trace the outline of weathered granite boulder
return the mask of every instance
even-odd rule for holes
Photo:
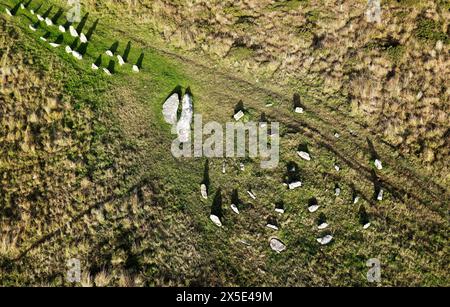
[[[310,161],[311,159],[311,157],[309,153],[302,151],[298,151],[297,154],[303,159],[307,161]]]
[[[322,245],[326,245],[330,243],[332,241],[333,237],[330,235],[326,235],[326,236],[322,238],[318,238],[317,241],[319,243]]]
[[[189,142],[190,138],[191,129],[191,125],[193,118],[193,103],[191,95],[188,93],[186,93],[183,98],[182,105],[182,112],[180,118],[180,119],[177,124],[177,128],[178,138],[181,143]]]
[[[201,194],[202,198],[207,199],[208,199],[208,197],[207,186],[205,184],[201,184]]]
[[[211,214],[210,217],[210,219],[216,226],[221,227],[222,227],[222,222],[221,222],[219,217],[213,214]]]
[[[382,162],[378,159],[376,159],[374,163],[376,167],[378,170],[382,170],[383,169]]]
[[[279,239],[275,237],[273,237],[269,239],[269,242],[271,249],[278,253],[280,253],[286,249],[286,245]]]
[[[179,102],[179,97],[177,93],[175,93],[169,97],[166,101],[163,106],[163,115],[165,120],[168,124],[175,125],[177,122],[177,114],[180,101]]]

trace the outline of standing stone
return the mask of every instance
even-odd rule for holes
[[[206,184],[201,184],[201,195],[204,199],[208,199],[207,187]]]
[[[322,238],[318,238],[317,241],[319,243],[322,245],[326,245],[330,243],[332,241],[333,237],[330,235],[326,235],[326,236]]]
[[[240,213],[238,208],[235,204],[231,204],[231,208],[233,212],[239,215]]]
[[[383,169],[382,162],[378,159],[376,159],[374,163],[376,167],[378,170],[382,170]]]
[[[222,222],[221,222],[219,217],[213,214],[211,214],[210,217],[210,219],[216,226],[221,227],[222,227]]]
[[[286,245],[279,239],[275,237],[273,237],[269,239],[269,241],[271,249],[278,253],[280,253],[286,249]]]
[[[243,111],[238,111],[240,112],[237,112],[234,116],[235,121],[238,121],[243,118],[245,114],[244,113]]]
[[[176,92],[167,99],[163,106],[163,115],[165,120],[168,124],[175,125],[177,122],[177,114],[179,106],[180,100],[179,101],[179,96]]]
[[[383,199],[384,194],[384,190],[382,189],[380,189],[379,194],[378,192],[377,199],[378,201],[382,201]]]
[[[311,157],[309,153],[302,151],[298,151],[297,154],[303,159],[307,161],[311,161]]]
[[[177,124],[177,128],[178,138],[181,143],[184,143],[189,141],[190,137],[192,118],[193,120],[193,103],[191,95],[187,92],[184,96],[182,102],[182,112],[180,118],[180,119]]]
[[[290,183],[288,186],[290,190],[293,190],[302,186],[302,183],[300,181],[297,181]]]

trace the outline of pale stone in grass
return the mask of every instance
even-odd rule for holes
[[[60,44],[54,43],[49,43],[50,45],[51,46],[55,48],[60,46]]]
[[[277,238],[273,237],[272,239],[271,237],[269,241],[271,249],[278,253],[280,253],[286,249],[286,245],[280,240]]]
[[[132,69],[134,73],[135,72],[138,73],[140,71],[138,66],[137,65],[133,65]]]
[[[100,68],[94,63],[92,63],[91,67],[93,70],[97,70]]]
[[[277,208],[276,207],[275,212],[282,214],[286,213],[285,212],[285,210],[281,208]]]
[[[79,52],[75,51],[72,51],[72,54],[76,59],[81,60],[82,60],[82,56]]]
[[[21,9],[25,9],[25,5],[22,3],[21,2],[20,7]]]
[[[29,25],[29,29],[33,31],[34,31],[38,30],[32,25]]]
[[[125,62],[122,57],[121,55],[117,55],[118,62],[120,66],[122,66],[126,63]]]
[[[422,99],[424,94],[423,93],[421,90],[417,95],[416,98],[417,100],[421,100]]]
[[[279,228],[275,225],[271,224],[267,224],[266,227],[274,230],[279,230]]]
[[[66,53],[72,53],[72,50],[70,46],[66,46],[65,49]]]
[[[173,125],[177,123],[177,115],[179,104],[180,103],[178,94],[175,93],[169,97],[165,102],[163,105],[163,109],[162,111],[165,121],[169,124]]]
[[[320,230],[326,229],[329,225],[327,223],[323,223],[319,225],[318,228]]]
[[[191,126],[192,121],[193,117],[193,106],[192,97],[187,93],[186,93],[183,98],[182,103],[182,112],[180,118],[180,119],[177,124],[177,126],[178,140],[182,143],[188,142],[190,138]]]
[[[241,171],[245,171],[245,167],[244,163],[240,163],[240,169]]]
[[[328,235],[322,238],[318,238],[317,241],[319,243],[322,245],[326,245],[330,243],[332,241],[333,237],[330,235]]]
[[[234,115],[235,122],[236,121],[238,121],[244,117],[244,112],[240,111]]]
[[[81,33],[80,35],[80,39],[81,43],[86,43],[88,41],[87,38],[84,33]]]
[[[40,40],[44,41],[48,41],[47,40],[45,37],[40,37]]]
[[[223,162],[222,167],[222,173],[225,174],[226,174],[226,164],[227,163]]]
[[[312,213],[316,212],[320,207],[319,205],[311,205],[313,206],[309,206],[308,209],[309,212]]]
[[[65,26],[60,25],[58,28],[60,32],[65,33],[66,31],[67,30],[63,27]]]
[[[256,199],[256,195],[251,191],[247,191],[248,195],[254,200]]]
[[[45,19],[40,15],[38,14],[36,15],[39,21],[43,21]]]
[[[240,213],[236,205],[235,204],[231,204],[231,208],[234,213],[239,214],[240,214]]]
[[[220,218],[215,215],[211,214],[210,217],[211,220],[216,226],[221,227],[222,227],[222,221],[221,223]]]
[[[106,68],[103,68],[103,71],[109,76],[111,76],[112,75],[110,71]]]
[[[334,167],[337,172],[341,171],[340,170],[340,167],[337,165],[334,166]]]
[[[358,196],[356,196],[353,201],[353,204],[357,204],[359,201],[360,197]]]
[[[13,16],[11,12],[8,8],[5,8],[5,10],[8,15],[12,17]]]
[[[303,114],[304,113],[304,109],[300,107],[296,107],[294,111],[296,112],[294,113]]]
[[[336,188],[335,191],[335,196],[339,196],[341,193],[341,189],[340,188]]]
[[[46,19],[45,17],[45,22],[47,25],[48,26],[52,26],[53,24],[52,20],[51,19],[47,17]]]
[[[440,52],[443,48],[443,42],[440,40],[439,39],[436,43],[436,45],[435,49]]]
[[[113,51],[108,50],[104,53],[107,53],[105,54],[111,57],[113,57],[114,56],[112,52]]]
[[[72,26],[70,26],[69,29],[70,35],[73,37],[78,37],[79,35],[75,28]]]
[[[297,154],[303,159],[307,161],[311,161],[311,157],[309,153],[302,151],[298,151]]]
[[[208,199],[208,197],[207,188],[205,184],[201,184],[201,194],[202,198],[207,199]]]
[[[371,223],[367,223],[363,226],[363,230],[364,228],[365,230],[369,228],[371,225]]]
[[[30,9],[30,13],[33,15],[35,15],[35,14],[34,10]]]
[[[335,138],[340,138],[340,134],[338,133],[336,133],[334,134]]]
[[[376,159],[374,163],[376,167],[378,170],[382,170],[383,169],[382,162],[378,159]]]
[[[384,190],[382,189],[381,189],[378,194],[377,196],[377,200],[380,201],[384,200],[383,199],[384,194]]]
[[[299,181],[294,182],[289,184],[289,189],[292,190],[293,190],[302,186],[302,183]]]

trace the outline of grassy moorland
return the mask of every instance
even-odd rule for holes
[[[104,1],[86,1],[90,14],[85,29],[89,29],[96,19],[101,19],[81,61],[64,52],[64,45],[71,45],[74,39],[66,32],[63,45],[55,49],[39,38],[48,32],[52,40],[60,35],[57,28],[42,24],[35,33],[28,27],[37,17],[22,9],[13,18],[4,13],[4,6],[13,7],[16,1],[3,0],[0,18],[0,47],[2,83],[0,101],[0,285],[71,285],[66,281],[67,259],[81,259],[83,286],[155,286],[166,285],[287,286],[352,285],[368,286],[366,260],[378,257],[382,266],[382,285],[448,285],[448,166],[424,164],[420,158],[391,146],[375,126],[352,114],[344,92],[329,92],[322,81],[271,78],[263,72],[258,80],[227,66],[227,60],[216,59],[161,39],[161,25],[154,25],[151,16],[129,9],[133,5]],[[169,153],[173,136],[162,118],[161,110],[164,100],[178,85],[193,91],[195,112],[203,115],[205,121],[212,120],[224,123],[231,120],[235,105],[242,99],[252,120],[258,121],[263,111],[270,120],[281,123],[280,166],[273,170],[261,170],[258,159],[209,159],[210,197],[206,202],[199,195],[206,159],[176,159]],[[103,53],[118,41],[120,54],[130,40],[132,45],[128,63],[120,68],[116,62],[113,76],[91,70],[91,65],[102,53],[102,67],[108,67],[110,58]],[[220,188],[223,196],[224,228],[217,228],[209,219],[213,196]],[[289,192],[282,183],[290,162],[298,163],[303,187]],[[247,61],[256,55],[242,46],[235,46],[229,57]],[[278,254],[269,249],[268,238],[275,235],[287,245],[286,251]],[[242,202],[241,215],[235,215],[229,207],[233,189],[237,189]],[[295,152],[300,144],[307,144],[313,158],[311,162],[301,161]],[[297,9],[303,1],[287,1],[267,9],[278,11]],[[306,113],[293,113],[292,96],[299,92]],[[367,212],[372,226],[364,231],[360,222],[361,207]],[[281,230],[275,232],[264,226],[271,215],[277,218]],[[374,200],[374,186],[379,183],[386,193],[382,202]],[[315,213],[308,213],[307,204],[314,196],[322,207]],[[133,74],[131,67],[138,59],[142,51],[145,55],[141,71]],[[326,234],[335,237],[328,246],[320,246],[315,239]],[[320,214],[331,225],[326,231],[318,231],[317,225]],[[374,149],[385,165],[382,171],[375,169],[373,162]],[[286,213],[280,216],[274,212],[275,202],[284,201]],[[46,1],[40,11],[44,13],[51,4],[64,8],[64,1]],[[353,189],[362,197],[358,204],[352,204]],[[251,187],[258,198],[253,201],[245,192]],[[336,183],[343,189],[339,197],[333,196]],[[222,164],[225,160],[228,170],[222,175]],[[239,169],[239,162],[245,162],[245,172]],[[244,15],[236,8],[229,14]],[[314,21],[318,14],[309,14],[310,21]],[[389,51],[392,57],[398,57],[398,51]],[[342,168],[338,173],[333,167],[336,163]],[[178,22],[167,18],[167,24]],[[171,8],[164,12],[176,14]]]

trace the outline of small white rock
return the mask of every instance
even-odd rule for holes
[[[248,195],[253,199],[255,200],[256,199],[256,195],[251,191],[247,191]]]
[[[205,184],[201,184],[201,194],[202,198],[207,199],[208,199],[208,197],[207,188]]]
[[[88,41],[87,38],[84,33],[81,33],[80,35],[80,39],[81,43],[86,43]]]
[[[300,107],[296,107],[294,111],[295,113],[302,114],[304,113],[304,109]]]
[[[25,5],[22,3],[21,2],[20,7],[21,9],[25,9]]]
[[[297,154],[303,159],[307,161],[311,161],[311,157],[309,153],[302,151],[298,151]]]
[[[49,45],[55,48],[60,46],[60,44],[54,43],[49,43]]]
[[[383,169],[382,162],[378,159],[376,159],[374,163],[376,167],[378,170],[382,170]]]
[[[122,66],[126,63],[125,62],[122,57],[121,55],[117,55],[118,62],[120,66]]]
[[[244,163],[240,163],[240,169],[241,171],[245,171],[245,167]]]
[[[340,188],[336,188],[335,191],[335,196],[339,196],[341,192],[341,189]]]
[[[76,59],[81,60],[82,60],[82,56],[79,52],[75,51],[72,51],[72,54]]]
[[[353,204],[357,204],[358,203],[360,198],[358,197],[360,196],[356,196],[354,199]]]
[[[235,204],[231,204],[231,208],[234,213],[239,214],[240,214],[240,213],[236,205]]]
[[[35,14],[34,10],[30,9],[30,12],[33,16]]]
[[[244,113],[241,111],[240,111],[234,115],[235,122],[236,121],[238,121],[244,117]]]
[[[308,211],[311,213],[313,213],[317,211],[320,207],[319,205],[315,205],[308,207]]]
[[[334,167],[337,172],[341,171],[340,170],[340,167],[337,165],[334,166]]]
[[[286,249],[286,246],[282,241],[277,238],[273,237],[272,239],[271,237],[269,241],[271,249],[277,252],[278,253],[280,253]]]
[[[292,190],[293,190],[302,186],[302,183],[299,181],[295,182],[289,184],[289,189]]]
[[[70,35],[73,37],[78,37],[79,35],[76,30],[73,26],[70,26],[69,29]]]
[[[211,214],[210,217],[211,220],[216,226],[221,227],[222,227],[222,224],[219,218],[220,217],[218,217],[215,215]]]
[[[104,53],[107,53],[105,54],[111,57],[113,57],[114,56],[112,52],[113,51],[108,50]]]
[[[226,164],[227,163],[223,162],[222,167],[222,173],[225,174],[226,174]]]
[[[281,208],[277,208],[276,207],[275,212],[282,214],[286,213],[285,212],[285,210]]]
[[[8,15],[12,17],[13,16],[11,12],[8,8],[5,8],[5,10]]]
[[[340,134],[338,133],[336,133],[334,134],[335,138],[340,138]]]
[[[47,39],[43,37],[40,37],[40,40],[45,41],[47,41]]]
[[[443,42],[440,40],[439,39],[436,43],[436,50],[440,52],[442,50],[443,46]]]
[[[320,230],[326,229],[329,225],[327,223],[323,223],[319,225],[318,228]]]
[[[328,235],[322,238],[318,238],[317,241],[319,243],[322,245],[326,245],[330,243],[332,241],[333,237],[330,235]]]

